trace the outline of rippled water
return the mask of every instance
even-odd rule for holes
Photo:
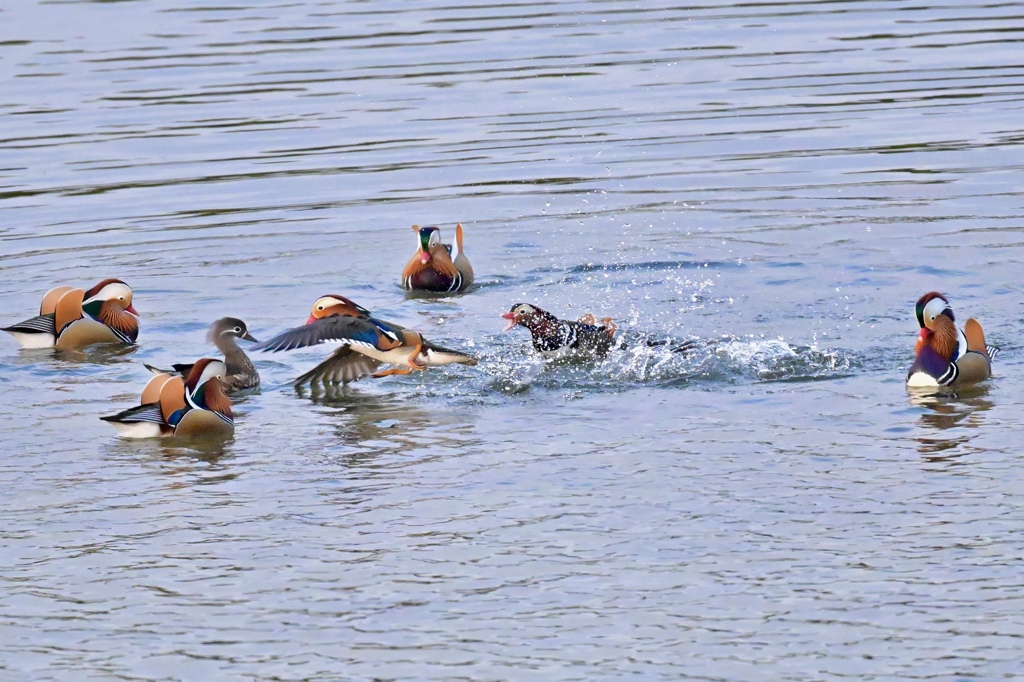
[[[987,680],[1016,678],[1024,668],[1024,497],[1019,462],[1023,396],[1017,338],[1024,329],[1019,272],[1024,258],[1022,5],[881,1],[668,4],[660,1],[426,5],[390,2],[0,2],[0,323],[28,318],[48,287],[120,276],[134,287],[143,325],[138,350],[124,354],[24,352],[0,338],[0,396],[6,408],[0,476],[0,672],[5,679],[302,679]],[[320,360],[328,349],[257,355],[264,390],[238,401],[236,438],[217,449],[119,440],[98,417],[134,402],[148,376],[140,361],[164,364],[209,354],[203,331],[217,316],[240,315],[259,339],[303,322],[315,297],[346,294],[379,315],[480,355],[480,364],[365,382],[328,394],[295,393],[288,381]],[[916,332],[912,303],[929,289],[946,291],[961,317],[978,316],[1001,353],[995,381],[959,395],[915,399],[902,386]],[[521,300],[573,319],[586,312],[616,317],[626,337],[700,341],[693,354],[633,346],[595,364],[538,361],[523,330],[502,334],[499,314]],[[461,220],[479,284],[467,294],[443,299],[402,294],[397,274],[415,246],[409,224],[439,224],[448,236]]]

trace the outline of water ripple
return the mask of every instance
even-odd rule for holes
[[[720,3],[526,2],[499,5],[313,2],[212,4],[195,0],[8,3],[0,9],[0,289],[3,324],[30,317],[49,286],[119,276],[133,285],[142,319],[141,347],[127,354],[20,353],[0,338],[0,393],[4,406],[0,655],[11,678],[223,679],[228,674],[253,679],[495,679],[907,680],[1006,679],[1019,675],[1022,592],[1014,557],[1021,554],[1019,263],[1022,259],[1020,7],[1014,4],[835,2]],[[205,325],[226,313],[243,317],[260,338],[303,322],[317,295],[346,293],[384,317],[482,357],[477,368],[443,368],[312,394],[289,384],[330,350],[256,356],[264,388],[237,401],[237,435],[217,448],[119,441],[97,417],[136,400],[150,364],[206,355]],[[960,318],[975,315],[1004,350],[986,387],[920,398],[902,385],[918,331],[912,303],[932,288],[948,293]],[[603,360],[543,362],[522,331],[500,336],[500,313],[525,300],[572,319],[588,311],[616,318],[628,345]],[[405,296],[396,280],[414,247],[410,224],[464,225],[479,284],[464,296]],[[646,343],[697,341],[688,354]]]

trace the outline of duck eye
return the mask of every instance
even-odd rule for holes
[[[242,331],[240,327],[235,327],[234,330],[235,333],[239,333],[239,335]]]
[[[321,312],[324,308],[324,306],[323,305],[319,305],[318,307],[317,305],[317,310],[321,310]]]

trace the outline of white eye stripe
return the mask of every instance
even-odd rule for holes
[[[924,312],[925,316],[929,321],[933,321],[949,307],[945,301],[939,298],[934,298],[925,305]]]
[[[86,301],[105,300],[126,300],[130,298],[132,294],[131,289],[125,284],[115,282],[105,286],[95,295]]]

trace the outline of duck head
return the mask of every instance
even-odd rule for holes
[[[202,358],[193,365],[185,382],[186,393],[192,393],[213,379],[216,379],[222,382],[226,379],[227,371],[226,365],[223,361],[210,358]]]
[[[230,317],[226,317],[215,321],[211,326],[208,332],[207,337],[208,342],[214,343],[218,340],[227,337],[232,337],[246,340],[256,342],[256,339],[248,332],[246,324],[241,319]]]
[[[202,358],[194,364],[185,383],[185,392],[186,400],[194,407],[214,411],[231,418],[232,414],[230,401],[225,392],[225,384],[227,373],[227,367],[223,361],[209,358]]]
[[[432,255],[430,251],[441,244],[440,232],[439,228],[435,226],[421,227],[417,225],[413,225],[412,230],[417,233],[418,251],[418,255],[422,264],[430,262]]]
[[[121,280],[112,278],[103,280],[84,293],[82,304],[84,309],[90,304],[94,304],[98,308],[107,303],[117,306],[126,312],[138,316],[139,314],[132,305],[132,289]]]
[[[508,312],[502,314],[501,317],[509,321],[503,331],[508,331],[512,329],[517,325],[521,325],[533,331],[547,323],[558,320],[550,313],[530,304],[524,303],[514,304]]]
[[[958,336],[953,312],[947,299],[941,294],[937,292],[928,292],[917,301],[915,311],[920,330],[916,344],[915,352],[920,352],[922,347],[929,346],[947,361],[952,359],[957,350]]]
[[[310,316],[305,323],[310,324],[320,319],[334,315],[358,317],[371,317],[371,312],[342,295],[327,295],[319,298],[313,304]]]

